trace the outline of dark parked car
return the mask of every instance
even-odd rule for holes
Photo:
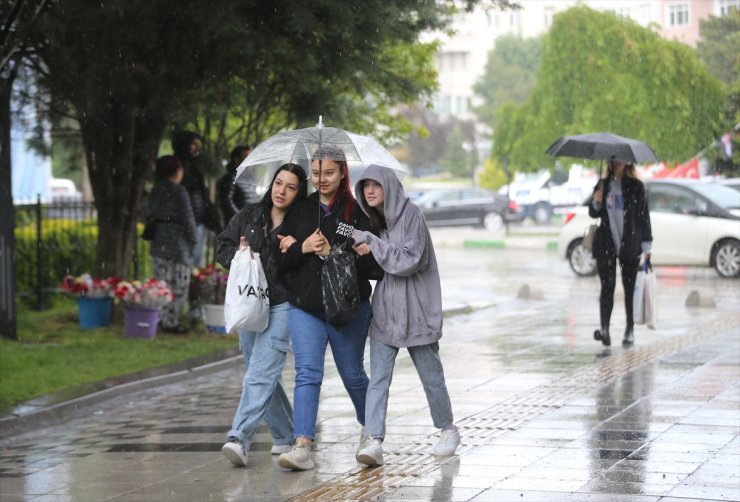
[[[520,221],[521,217],[516,210],[516,206],[513,201],[509,202],[507,198],[481,188],[472,187],[454,188],[437,189],[425,192],[413,201],[421,208],[429,226],[459,226],[463,225],[483,227],[490,231],[498,231],[502,229],[506,221]]]

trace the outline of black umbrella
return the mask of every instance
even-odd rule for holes
[[[553,143],[545,152],[551,155],[600,160],[616,160],[631,163],[638,163],[657,162],[657,157],[651,148],[645,143],[641,141],[608,133],[599,132],[572,136],[563,136]]]

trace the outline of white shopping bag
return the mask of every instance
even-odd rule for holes
[[[645,272],[644,285],[644,321],[648,328],[652,329],[656,329],[657,325],[656,292],[656,277],[651,267]]]
[[[259,253],[252,253],[249,248],[242,250],[237,250],[231,264],[225,296],[224,314],[225,326],[228,334],[233,330],[245,330],[260,333],[266,329],[269,323],[270,306],[268,285],[260,259]]]
[[[644,291],[646,271],[641,267],[637,274],[634,288],[633,301],[633,320],[635,324],[645,324],[644,295]]]

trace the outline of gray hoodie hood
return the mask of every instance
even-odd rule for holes
[[[393,170],[385,167],[373,164],[367,167],[356,183],[355,188],[355,195],[359,205],[365,214],[369,214],[369,209],[363,195],[363,185],[365,180],[372,180],[378,183],[383,187],[384,195],[384,214],[388,229],[392,229],[395,225],[409,200],[405,193],[403,186]]]

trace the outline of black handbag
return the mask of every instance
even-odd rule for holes
[[[335,244],[331,249],[329,255],[325,258],[321,272],[322,291],[323,301],[326,318],[332,325],[339,326],[349,323],[358,312],[360,305],[360,297],[357,270],[355,260],[355,254],[352,249],[353,239],[348,239],[343,242]]]

